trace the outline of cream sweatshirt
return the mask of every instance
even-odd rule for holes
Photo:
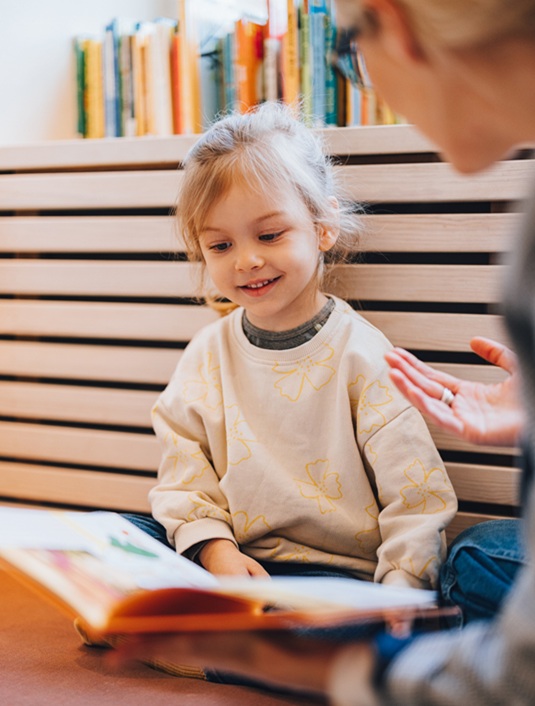
[[[445,470],[422,416],[408,403],[389,380],[384,354],[391,346],[384,335],[341,300],[335,299],[336,305],[325,325],[310,342],[288,350],[267,350],[251,345],[242,330],[243,308],[201,330],[186,348],[171,380],[153,409],[153,424],[163,450],[158,485],[149,492],[154,516],[163,526],[180,554],[199,542],[221,537],[234,541],[244,553],[258,560],[317,563],[349,570],[360,579],[433,588],[445,548],[443,530],[457,511],[456,499]]]

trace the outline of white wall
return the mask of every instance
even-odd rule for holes
[[[13,144],[55,139],[66,139],[76,137],[76,93],[72,38],[77,34],[100,34],[106,24],[115,16],[142,20],[153,19],[158,16],[177,17],[177,0],[0,0],[0,144]]]

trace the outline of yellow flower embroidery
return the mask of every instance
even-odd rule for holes
[[[379,510],[376,503],[373,502],[365,508],[365,512],[374,524],[370,529],[362,530],[355,535],[355,538],[362,552],[368,554],[375,554],[377,549],[381,543],[381,536],[378,521]]]
[[[212,501],[203,493],[192,493],[189,497],[190,501],[193,506],[187,517],[187,521],[192,521],[205,518],[212,518],[224,521],[230,524],[230,517],[229,513],[214,505]]]
[[[279,390],[280,394],[293,402],[297,401],[301,395],[306,384],[316,390],[318,390],[328,384],[336,372],[334,368],[326,364],[334,355],[334,348],[325,345],[326,351],[321,350],[314,356],[309,356],[299,361],[289,369],[287,365],[276,363],[272,370],[277,373],[283,373],[281,377],[275,382],[275,388]]]
[[[264,515],[259,515],[250,520],[247,512],[243,511],[238,511],[232,514],[234,535],[239,544],[246,544],[260,536],[262,536],[271,531],[271,528]]]
[[[355,398],[351,394],[351,388],[360,385],[364,380],[363,376],[359,375],[353,383],[349,385],[350,402],[357,421],[357,428],[359,433],[369,433],[376,427],[382,427],[387,421],[385,416],[380,408],[385,406],[392,402],[393,398],[389,391],[387,386],[383,385],[377,380],[365,387],[359,396]]]
[[[275,558],[279,561],[286,562],[311,563],[311,548],[302,545],[294,544],[292,547],[281,553],[277,553],[278,547],[275,548],[271,554],[271,557]]]
[[[195,479],[201,477],[209,465],[204,455],[201,450],[191,454],[179,448],[179,436],[173,432],[168,432],[164,438],[164,442],[169,443],[174,447],[172,452],[168,453],[164,460],[164,468],[171,465],[171,480],[175,481],[183,474],[180,482],[184,484],[189,484]]]
[[[342,498],[341,485],[339,481],[339,474],[330,471],[330,463],[328,460],[320,459],[312,463],[306,465],[306,470],[309,481],[294,479],[298,486],[302,496],[308,499],[316,500],[321,514],[335,511],[336,507],[333,501]]]
[[[201,362],[198,368],[198,379],[186,380],[183,385],[183,397],[186,402],[193,402],[202,401],[209,409],[215,409],[222,404],[222,395],[219,372],[220,370],[219,366],[213,365],[212,358],[212,354],[208,352],[206,361]]]
[[[228,426],[227,431],[228,460],[230,465],[236,465],[250,458],[252,454],[249,444],[256,442],[246,421],[240,415],[240,411],[237,405],[232,405],[225,408],[228,412],[227,417]]]
[[[405,571],[407,573],[418,578],[430,577],[432,579],[438,575],[439,559],[435,554],[429,558],[423,564],[417,565],[413,557],[404,557],[398,562],[391,562],[394,569]]]
[[[445,510],[447,504],[443,497],[451,495],[451,486],[444,471],[440,468],[433,468],[427,471],[421,460],[417,459],[403,471],[409,483],[400,490],[403,503],[408,509],[415,509],[419,508],[422,514],[433,514]]]

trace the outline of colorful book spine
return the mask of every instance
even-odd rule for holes
[[[312,80],[310,54],[310,29],[308,7],[308,0],[304,0],[299,7],[299,33],[300,65],[300,72],[302,103],[302,116],[305,124],[312,125],[313,121],[312,86]]]
[[[77,132],[80,137],[86,137],[86,111],[84,98],[85,86],[85,55],[83,43],[84,39],[81,37],[75,37],[73,41],[73,46],[75,59],[76,77],[77,120]]]
[[[313,123],[318,126],[323,126],[325,122],[326,63],[326,38],[325,33],[326,11],[325,0],[309,0],[309,23],[311,78],[312,108]]]
[[[90,38],[84,41],[85,67],[85,72],[84,101],[86,113],[86,136],[91,139],[105,137],[103,75],[102,48],[102,41]]]
[[[326,59],[325,66],[325,124],[328,126],[334,126],[338,125],[338,79],[331,60],[335,48],[336,34],[336,30],[333,22],[332,9],[329,2],[326,7],[325,26],[325,55]]]
[[[299,53],[299,40],[298,11],[295,0],[287,0],[287,22],[286,31],[283,36],[282,41],[281,53],[282,77],[282,97],[285,103],[297,106],[300,98]]]

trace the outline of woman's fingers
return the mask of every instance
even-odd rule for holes
[[[430,396],[418,386],[399,369],[394,368],[390,370],[390,377],[394,383],[406,398],[423,414],[441,428],[445,430],[461,436],[464,430],[464,425],[460,419],[456,416],[454,411],[451,407],[444,403],[436,396]]]
[[[414,385],[418,387],[430,397],[440,400],[446,387],[455,393],[458,389],[459,381],[452,376],[435,370],[421,361],[413,355],[402,349],[395,348],[384,356],[386,360],[392,369],[397,369],[405,375]]]
[[[517,370],[517,358],[514,352],[506,346],[491,339],[480,337],[475,337],[470,341],[470,345],[474,353],[494,365],[498,366],[512,374]]]

